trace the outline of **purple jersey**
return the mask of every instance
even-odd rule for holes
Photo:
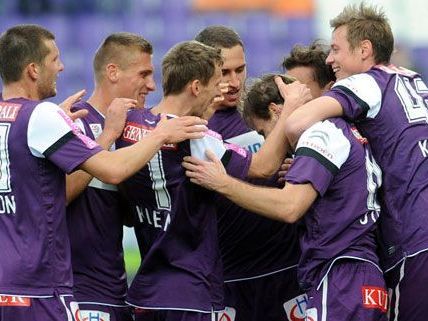
[[[368,138],[373,149],[373,153],[383,172],[384,182],[382,190],[382,199],[383,213],[380,226],[384,245],[383,257],[385,261],[385,268],[389,269],[405,256],[410,256],[424,250],[428,250],[428,235],[426,227],[428,223],[428,218],[426,214],[428,207],[428,127],[427,123],[428,117],[427,107],[428,95],[428,89],[418,74],[408,70],[391,66],[376,66],[366,73],[355,75],[337,82],[327,95],[332,97],[339,101],[347,118],[354,120],[362,134]]]
[[[219,242],[224,268],[224,276],[226,281],[241,280],[261,276],[283,270],[297,264],[300,255],[295,225],[285,224],[271,220],[250,212],[238,206],[224,197],[221,197],[218,203],[219,235]],[[221,134],[226,142],[237,144],[251,152],[256,152],[264,142],[263,137],[252,130],[247,126],[236,108],[229,108],[222,110],[216,111],[208,123],[209,128]],[[270,181],[252,180],[253,183],[275,186],[278,175],[274,175]]]
[[[80,133],[78,129],[57,105],[47,102],[32,101],[24,99],[13,99],[0,102],[0,173],[0,196],[1,200],[0,221],[0,252],[2,256],[0,263],[0,293],[42,297],[51,296],[55,293],[68,294],[72,292],[72,277],[70,257],[70,249],[65,212],[65,172],[69,173],[102,149],[96,143]]]
[[[285,177],[287,182],[294,184],[312,184],[319,196],[305,215],[303,230],[300,236],[300,242],[302,253],[298,269],[298,276],[302,289],[311,288],[318,285],[314,281],[320,279],[319,275],[326,275],[334,262],[341,258],[357,259],[371,262],[377,266],[375,234],[376,222],[379,215],[379,207],[376,197],[377,186],[381,184],[381,173],[370,152],[367,144],[357,131],[343,120],[338,118],[333,118],[315,124],[303,133],[297,144],[294,161]]]
[[[67,206],[67,222],[69,230],[72,254],[72,263],[74,283],[73,290],[77,302],[88,302],[119,305],[124,305],[127,288],[127,283],[123,255],[122,241],[123,233],[123,215],[126,206],[122,203],[116,186],[104,183],[94,177],[86,189],[74,200]],[[76,110],[85,108],[89,113],[85,118],[79,119],[77,123],[87,136],[95,140],[101,133],[104,127],[105,118],[93,107],[85,102],[79,102],[72,107]]]
[[[183,156],[201,154],[206,147],[215,150],[224,148],[222,142],[217,138],[207,135],[202,139],[187,141],[177,145],[173,144],[165,145],[148,164],[148,165],[123,184],[124,193],[132,205],[136,220],[135,229],[142,258],[140,269],[129,290],[127,301],[136,306],[149,309],[184,310],[207,312],[223,309],[223,283],[222,268],[217,241],[217,222],[215,206],[216,194],[191,183],[186,177],[181,165]],[[136,110],[129,113],[125,129],[118,146],[126,146],[136,142],[156,125],[160,118],[147,110]],[[241,154],[227,150],[222,158],[227,168],[240,178],[246,176],[251,158],[243,149]],[[210,143],[217,143],[222,146],[216,146]],[[208,139],[212,142],[207,144]]]

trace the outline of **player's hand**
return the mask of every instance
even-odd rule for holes
[[[204,119],[209,120],[215,112],[217,110],[221,109],[222,107],[222,103],[224,100],[224,94],[228,93],[229,87],[229,86],[228,82],[221,82],[219,85],[220,90],[220,94],[214,98],[212,102],[204,113],[202,117]]]
[[[156,132],[165,135],[166,139],[166,143],[178,143],[185,140],[190,139],[198,139],[204,137],[204,133],[208,130],[207,126],[207,121],[198,117],[192,116],[186,116],[174,118],[167,119],[166,115],[162,113],[161,119],[154,130]]]
[[[300,81],[295,81],[290,84],[285,84],[280,76],[275,77],[275,82],[278,88],[281,95],[284,99],[285,103],[284,106],[283,111],[286,111],[287,115],[291,114],[294,110],[301,106],[312,99],[312,96],[310,90],[306,85],[299,82]]]
[[[76,103],[81,100],[84,95],[86,94],[86,90],[83,89],[68,97],[61,103],[60,102],[59,106],[73,121],[79,118],[84,118],[88,113],[88,111],[84,109],[79,110],[75,112],[71,112],[72,105]]]
[[[219,189],[227,183],[228,176],[224,167],[220,160],[219,160],[211,150],[207,150],[206,155],[209,161],[201,160],[191,156],[187,156],[183,158],[182,166],[186,169],[185,174],[189,177],[191,182],[202,186],[208,189],[215,190]]]
[[[106,112],[104,128],[103,132],[107,133],[116,139],[120,136],[122,132],[125,125],[127,114],[129,110],[137,107],[137,100],[126,98],[114,98],[108,107]]]
[[[285,182],[285,176],[289,169],[293,161],[293,159],[291,158],[286,158],[283,162],[278,172],[278,183],[280,184],[284,184]]]

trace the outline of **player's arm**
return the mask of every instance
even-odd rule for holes
[[[309,89],[303,84],[296,81],[291,84],[287,85],[284,84],[285,88],[281,94],[284,95],[284,107],[278,120],[274,128],[258,152],[254,154],[251,163],[248,174],[249,177],[256,177],[267,178],[273,176],[280,167],[286,155],[291,149],[286,134],[287,119],[290,115],[290,111],[294,110],[312,98]]]
[[[317,122],[334,117],[341,117],[343,114],[343,109],[339,102],[334,98],[326,96],[322,96],[306,103],[292,112],[290,116],[287,119],[284,126],[286,135],[289,143],[291,146],[295,146],[301,134],[307,129]]]
[[[167,143],[177,143],[189,139],[199,139],[203,137],[206,130],[206,121],[197,117],[187,116],[177,118],[167,119],[166,115],[162,115],[161,120],[153,131],[138,142],[132,145],[112,152],[102,151],[96,154],[81,164],[80,169],[82,169],[106,183],[111,184],[118,184],[127,178],[134,174],[148,163],[162,146]]]
[[[108,150],[119,137],[123,130],[125,124],[127,111],[132,108],[135,108],[137,104],[136,100],[124,98],[117,98],[112,101],[107,110],[105,117],[105,122],[103,132],[97,137],[96,141],[103,149]],[[83,192],[93,178],[93,176],[82,170],[78,170],[71,174],[66,176],[66,199],[67,205]]]
[[[232,177],[227,174],[223,165],[219,159],[217,159],[213,153],[207,151],[207,155],[210,161],[205,161],[192,157],[186,157],[183,165],[186,169],[186,175],[190,178],[191,182],[195,183],[220,193],[238,205],[251,211],[272,219],[291,223],[295,222],[303,216],[318,196],[317,192],[311,184],[293,184],[287,183],[283,189],[263,187],[252,185],[239,180]]]

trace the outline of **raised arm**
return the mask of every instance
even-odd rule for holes
[[[286,135],[290,146],[294,148],[301,134],[307,129],[315,123],[332,117],[340,117],[344,114],[341,105],[336,99],[326,96],[322,96],[320,97],[300,105],[294,104],[285,104],[284,108],[289,116],[286,120],[284,126]],[[280,77],[276,77],[275,81],[281,95],[286,101],[289,94],[289,85],[286,85]]]
[[[309,88],[307,86],[296,81],[288,85],[284,85],[284,89],[282,93],[284,96],[284,107],[278,120],[274,128],[258,152],[253,155],[248,175],[250,177],[259,177],[266,178],[270,177],[280,168],[281,164],[285,157],[286,153],[290,151],[290,145],[287,139],[286,133],[287,119],[290,116],[291,112],[311,99],[312,99]]]
[[[343,110],[339,102],[334,98],[326,96],[322,96],[306,103],[292,112],[290,116],[286,119],[284,127],[288,142],[289,142],[293,148],[297,143],[300,136],[303,132],[317,122],[334,117],[341,117],[343,114]]]

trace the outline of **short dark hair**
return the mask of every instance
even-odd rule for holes
[[[164,96],[172,95],[181,93],[187,84],[195,79],[199,79],[203,85],[206,85],[213,76],[215,72],[216,65],[222,66],[223,62],[220,49],[214,48],[203,44],[197,41],[186,41],[176,45],[168,51],[164,57],[162,64],[162,83]]]
[[[303,66],[308,67],[312,67],[314,72],[313,75],[314,79],[319,85],[322,88],[332,81],[336,81],[335,75],[331,66],[326,64],[326,59],[328,55],[328,47],[320,42],[316,41],[308,46],[297,45],[293,47],[289,55],[285,57],[282,63],[282,66],[285,72],[293,68]]]
[[[153,52],[153,48],[150,42],[137,34],[126,32],[118,32],[110,35],[105,39],[96,52],[93,63],[93,67],[96,81],[100,81],[102,77],[105,66],[110,63],[114,62],[123,67],[126,67],[127,57],[130,53],[130,49],[134,49],[151,55]]]
[[[18,25],[11,28],[4,32],[0,37],[0,75],[5,85],[6,84],[18,81],[21,79],[24,68],[31,63],[42,64],[45,58],[49,53],[49,49],[44,42],[47,40],[54,40],[55,36],[48,30],[38,25],[27,24],[23,25]]]
[[[243,100],[243,117],[250,127],[254,127],[253,125],[252,118],[257,118],[265,120],[269,120],[270,118],[269,107],[270,103],[283,104],[284,101],[274,80],[276,76],[281,77],[285,84],[289,84],[295,81],[294,77],[274,74],[265,74],[261,78],[254,80],[252,84],[247,91]]]
[[[206,45],[211,46],[217,48],[225,48],[229,49],[238,45],[244,48],[243,42],[237,32],[230,28],[222,25],[214,25],[206,27],[202,30],[196,35],[195,40],[200,42]]]

